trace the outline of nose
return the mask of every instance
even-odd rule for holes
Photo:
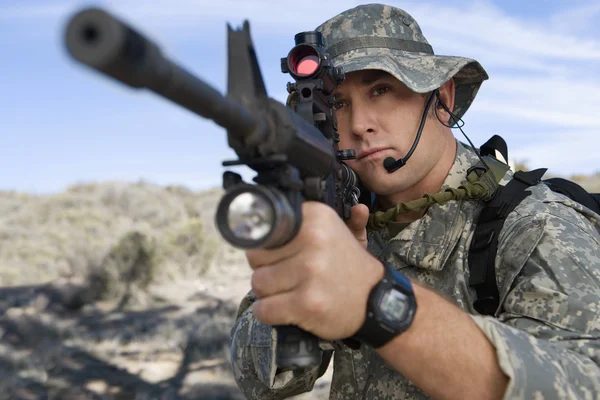
[[[350,119],[351,129],[352,134],[356,136],[361,137],[367,134],[374,133],[375,131],[376,124],[371,112],[367,107],[353,106],[351,110],[351,115]]]

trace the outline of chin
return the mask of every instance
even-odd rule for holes
[[[416,183],[415,178],[419,178],[413,174],[410,177],[410,171],[404,170],[406,171],[398,170],[390,174],[382,167],[380,168],[368,171],[366,174],[359,174],[362,182],[371,192],[381,196],[388,196],[400,193],[411,187]]]
[[[387,171],[378,172],[374,173],[372,171],[369,173],[365,175],[367,176],[361,175],[365,177],[361,179],[362,183],[366,186],[368,190],[376,194],[385,196],[393,194],[398,191],[398,183],[394,181],[398,179],[390,179],[390,176],[386,176],[383,174],[387,174]]]

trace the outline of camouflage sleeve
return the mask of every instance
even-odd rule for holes
[[[241,302],[232,332],[231,358],[234,376],[238,386],[248,399],[272,400],[283,399],[312,390],[315,382],[326,370],[331,359],[332,351],[322,352],[322,362],[320,366],[308,369],[301,369],[293,371],[278,371],[275,364],[276,332],[272,327],[261,323],[254,318],[250,306],[256,298],[250,291]]]
[[[503,307],[496,319],[491,317],[473,316],[474,320],[495,347],[500,367],[510,379],[504,399],[600,399],[600,221],[596,218],[587,219],[575,212],[568,212],[566,216],[551,209],[544,212],[518,216],[519,220],[505,234],[499,275]]]

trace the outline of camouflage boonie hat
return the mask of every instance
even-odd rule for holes
[[[477,61],[462,57],[435,55],[432,48],[424,36],[417,22],[406,12],[397,8],[380,4],[366,4],[347,10],[320,25],[316,30],[322,33],[327,51],[331,56],[334,65],[341,66],[346,73],[368,69],[378,69],[389,73],[402,82],[413,91],[420,93],[426,93],[438,88],[450,79],[455,78],[455,98],[454,113],[460,119],[470,106],[482,82],[488,78],[487,73]]]

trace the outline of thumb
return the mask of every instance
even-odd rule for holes
[[[369,213],[368,207],[364,204],[357,204],[351,208],[351,212],[350,219],[346,221],[347,226],[358,241],[366,248],[367,244],[367,238],[366,225],[368,221]]]

